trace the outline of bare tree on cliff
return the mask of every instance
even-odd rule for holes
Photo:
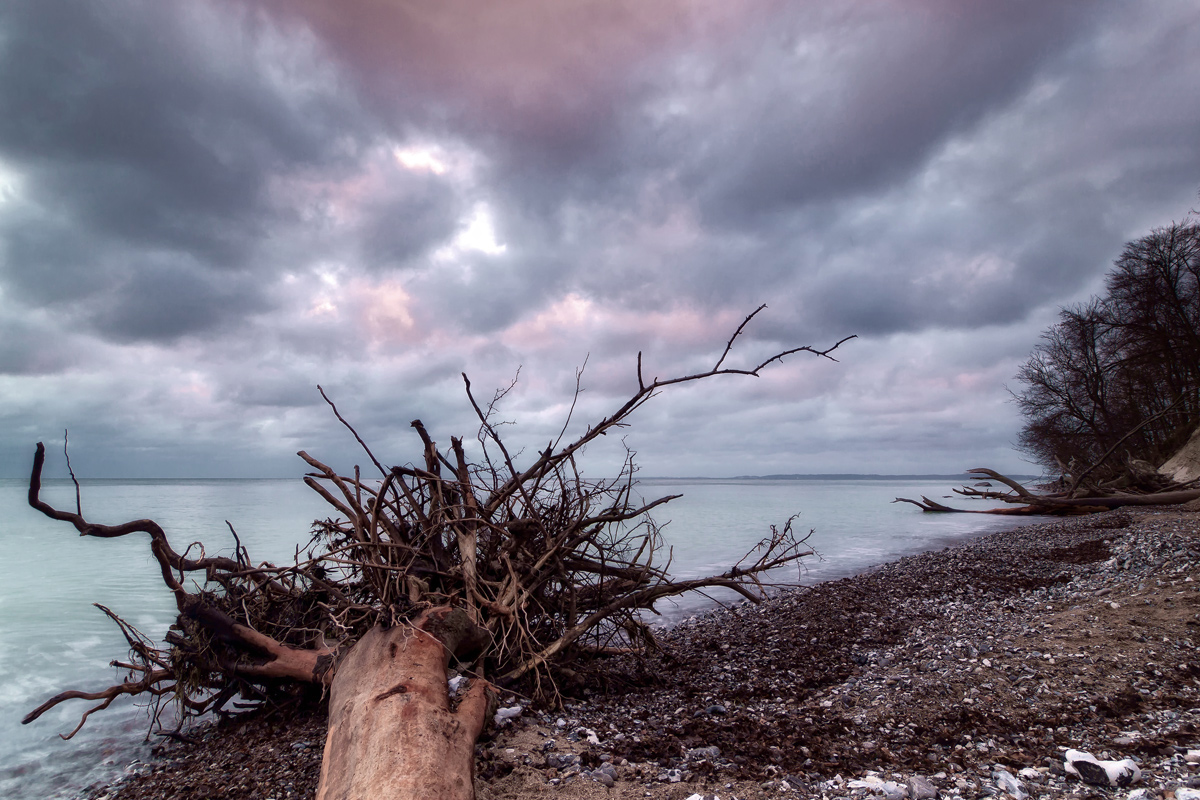
[[[288,565],[253,564],[238,541],[235,557],[210,556],[196,543],[179,553],[158,524],[148,518],[111,526],[88,523],[77,500],[75,511],[58,510],[39,498],[45,449],[38,443],[29,489],[30,505],[86,535],[101,537],[147,534],[163,580],[180,611],[161,648],[106,608],[129,642],[129,658],[112,662],[127,671],[127,680],[96,692],[64,691],[27,715],[26,723],[68,699],[99,701],[78,723],[122,695],[148,695],[156,700],[156,719],[165,701],[174,700],[186,716],[221,710],[234,698],[252,702],[269,698],[290,682],[329,687],[329,727],[318,798],[471,798],[473,748],[495,699],[495,685],[515,686],[553,700],[558,669],[588,654],[641,650],[653,640],[639,613],[665,597],[708,587],[727,587],[754,601],[762,598],[769,572],[811,553],[787,521],[726,572],[699,579],[672,580],[661,561],[662,541],[650,511],[675,496],[642,501],[635,492],[633,452],[616,479],[588,479],[576,461],[586,444],[628,424],[632,414],[664,388],[725,375],[753,375],[787,356],[803,352],[826,358],[847,339],[827,348],[796,347],[744,368],[725,366],[730,350],[761,307],[741,322],[711,370],[673,378],[646,378],[638,355],[635,390],[625,403],[570,442],[553,441],[522,466],[500,435],[494,412],[503,392],[481,405],[464,374],[467,397],[478,417],[479,460],[470,461],[459,437],[440,449],[419,420],[410,423],[420,442],[420,457],[403,466],[385,466],[350,427],[378,476],[342,475],[301,451],[312,470],[305,479],[337,513],[319,522],[305,556]],[[447,693],[447,667],[453,659],[472,680],[461,696]]]
[[[1027,419],[1018,443],[1047,469],[1075,475],[1104,458],[1090,476],[1098,484],[1129,472],[1126,454],[1158,465],[1182,445],[1200,422],[1200,224],[1173,224],[1127,245],[1106,280],[1106,296],[1061,311],[1059,323],[1049,329],[1017,376],[1026,387],[1014,396]],[[1105,456],[1120,441],[1119,451]]]
[[[1181,482],[1155,469],[1188,442],[1200,423],[1200,224],[1173,224],[1127,245],[1106,280],[1107,295],[1061,311],[1059,322],[1047,331],[1016,377],[1026,385],[1015,397],[1027,420],[1018,438],[1020,446],[1050,472],[1063,476],[1056,490],[1035,492],[990,469],[971,469],[967,473],[996,480],[1009,489],[965,487],[953,490],[961,496],[1004,501],[1012,506],[977,511],[951,507],[929,498],[896,498],[933,513],[962,512],[1023,515],[1082,514],[1128,506],[1167,505],[1200,499],[1196,480]]]

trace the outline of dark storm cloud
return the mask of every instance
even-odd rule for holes
[[[137,267],[121,278],[110,276],[110,291],[89,304],[92,323],[105,338],[121,341],[147,340],[169,342],[183,336],[239,323],[247,315],[265,309],[265,301],[253,279],[245,274],[212,273],[190,264],[166,263],[150,263]]]
[[[767,379],[669,395],[646,419],[653,469],[670,472],[806,471],[788,460],[810,453],[812,471],[849,470],[862,452],[900,472],[918,450],[931,460],[1005,447],[1017,425],[1002,388],[1057,306],[1084,297],[1126,240],[1187,211],[1200,181],[1199,9],[1184,0],[1148,8],[1113,2],[728,3],[721,0],[514,0],[510,1],[218,0],[191,3],[42,1],[0,7],[0,366],[10,398],[5,417],[24,432],[90,420],[79,436],[163,470],[176,443],[217,461],[222,447],[275,468],[298,446],[357,459],[311,387],[324,384],[371,438],[405,453],[413,416],[456,436],[472,428],[458,373],[467,370],[484,398],[525,367],[506,407],[534,447],[558,431],[579,364],[590,355],[580,415],[607,413],[630,387],[638,350],[660,374],[707,368],[745,313],[768,302],[734,353],[740,365],[777,346],[826,345],[851,332],[862,336],[831,366],[794,358]],[[690,430],[717,444],[702,458],[687,439]]]
[[[457,275],[434,275],[415,284],[430,305],[431,316],[447,321],[464,333],[487,334],[504,330],[531,309],[539,308],[560,294],[553,265],[543,281],[538,279],[544,265],[539,259],[515,259],[473,254],[463,258],[464,273]]]
[[[246,7],[267,7],[285,24],[310,30],[357,73],[367,93],[408,119],[462,125],[506,139],[532,135],[531,149],[556,149],[555,141],[590,141],[594,129],[603,129],[617,99],[627,96],[629,67],[646,61],[659,47],[671,44],[693,30],[693,12],[679,3],[647,4],[629,0],[613,0],[560,3],[543,0],[517,0],[503,5],[450,0],[435,5],[405,1],[383,4],[362,0],[349,0],[335,7],[316,0],[247,0]],[[707,7],[701,13],[721,17],[723,13]],[[578,152],[579,148],[565,143],[561,147]]]
[[[38,306],[85,297],[103,288],[109,279],[98,262],[99,251],[104,246],[87,236],[67,220],[47,218],[39,214],[17,211],[0,217],[0,272],[4,277],[4,286],[22,301]]]
[[[362,253],[365,265],[373,270],[410,266],[415,257],[426,254],[436,245],[444,242],[455,232],[464,209],[455,193],[444,182],[431,175],[407,175],[388,186],[388,194],[365,210],[361,233]]]
[[[7,36],[0,52],[0,93],[8,110],[0,124],[0,145],[8,155],[25,160],[36,173],[36,202],[77,217],[81,223],[118,238],[195,247],[198,228],[210,227],[214,217],[235,219],[251,210],[256,196],[254,176],[243,148],[228,150],[240,163],[222,164],[215,147],[190,122],[202,125],[206,104],[220,96],[198,84],[191,70],[168,67],[183,55],[180,41],[170,41],[172,31],[153,25],[171,21],[152,11],[146,16],[105,14],[111,5],[51,2],[16,5],[4,19]]]
[[[149,254],[131,246],[114,246],[103,238],[91,239],[58,220],[36,221],[0,226],[6,240],[0,253],[0,270],[15,299],[47,308],[64,324],[90,328],[94,332],[117,341],[158,340],[165,341],[239,322],[245,314],[265,310],[270,305],[261,282],[245,271],[212,268],[211,262],[198,261],[187,254]]]
[[[357,115],[352,101],[308,90],[266,70],[263,34],[249,17],[215,17],[207,6],[182,7],[124,2],[96,3],[50,1],[8,5],[0,15],[0,158],[19,165],[24,186],[19,209],[0,219],[2,268],[12,289],[33,302],[71,301],[90,296],[104,308],[84,308],[101,332],[120,338],[176,338],[260,307],[241,272],[253,264],[269,280],[269,266],[256,259],[263,241],[272,235],[275,216],[265,197],[271,175],[285,166],[334,167],[338,161],[333,130]],[[146,252],[173,254],[169,260],[191,262],[187,270],[126,266],[146,259]],[[114,286],[132,291],[130,298],[111,293]]]
[[[681,49],[736,34],[751,19],[767,14],[772,3],[753,11],[717,3],[643,3],[632,0],[588,0],[567,3],[527,0],[498,4],[451,0],[434,5],[420,2],[375,3],[368,0],[352,0],[334,7],[318,0],[243,2],[269,8],[283,27],[312,32],[355,80],[369,103],[399,131],[409,127],[465,141],[486,154],[488,182],[502,190],[504,202],[552,219],[567,201],[623,203],[643,189],[645,173],[680,155],[671,145],[645,138],[642,106],[654,98],[659,66]]]
[[[887,185],[911,174],[947,139],[966,130],[1025,90],[1032,76],[1088,32],[1090,19],[1099,14],[1093,3],[1042,4],[972,2],[883,7],[861,4],[819,7],[801,6],[791,19],[773,19],[771,32],[755,31],[770,43],[728,70],[714,69],[706,96],[691,98],[699,106],[696,118],[708,136],[699,136],[687,182],[703,194],[708,217],[718,222],[731,220],[753,225],[758,215],[816,201],[827,202]]]
[[[61,341],[57,341],[53,331],[46,324],[20,319],[10,310],[0,310],[0,375],[22,375],[31,376],[53,374],[79,362],[83,356],[67,347]]]
[[[285,408],[319,407],[323,402],[311,378],[275,368],[257,370],[247,375],[230,376],[223,398],[237,406],[263,406]]]
[[[513,257],[484,269],[493,280],[445,284],[445,295],[475,303],[481,292],[489,301],[469,322],[473,330],[497,329],[537,304],[548,276],[539,264],[556,264],[551,283],[647,308],[677,302],[753,305],[767,294],[816,308],[811,326],[882,333],[1020,319],[1036,291],[1016,278],[1037,278],[1043,291],[1075,288],[1125,232],[1097,232],[1095,219],[1052,229],[1036,197],[1027,207],[982,209],[960,219],[923,218],[916,233],[888,224],[855,228],[856,199],[916,181],[947,142],[973,137],[1043,80],[1087,59],[1094,34],[1115,11],[1090,4],[979,4],[926,3],[914,8],[801,5],[722,15],[708,9],[671,16],[619,6],[612,16],[626,26],[615,36],[588,3],[528,15],[488,33],[489,15],[471,4],[448,4],[426,14],[404,4],[355,10],[359,25],[344,25],[317,5],[289,4],[278,13],[301,16],[399,121],[450,129],[490,154],[488,177]],[[662,247],[635,238],[633,229],[667,223],[678,208],[692,209],[696,240]],[[971,260],[982,250],[1013,265],[1009,275],[977,277],[965,266],[918,279],[931,261]],[[1055,240],[1081,237],[1098,243],[1063,257]],[[803,236],[821,238],[824,251],[806,258]],[[977,187],[960,199],[987,203],[987,187]],[[1018,247],[1008,239],[1017,226],[1028,232]],[[988,221],[991,214],[1010,217],[1007,230]],[[841,270],[836,278],[822,276],[831,261]],[[872,248],[854,244],[862,236],[877,237]]]

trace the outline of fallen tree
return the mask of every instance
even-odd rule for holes
[[[968,486],[952,489],[959,496],[985,500],[997,500],[1014,505],[1010,507],[997,507],[985,509],[968,509],[946,506],[923,495],[919,501],[908,498],[896,498],[893,502],[910,503],[929,513],[970,513],[1017,516],[1069,516],[1089,514],[1130,506],[1155,506],[1183,504],[1200,498],[1200,489],[1193,486],[1174,484],[1165,489],[1147,492],[1116,492],[1078,496],[1069,488],[1058,491],[1038,492],[1031,491],[1018,482],[990,469],[978,468],[967,470],[966,474],[988,477],[1009,486],[1010,492],[990,491]]]
[[[922,495],[921,501],[897,497],[893,502],[910,503],[929,513],[976,513],[1019,516],[1049,515],[1054,516],[1083,515],[1129,506],[1153,506],[1183,504],[1200,498],[1200,478],[1195,471],[1195,465],[1200,463],[1200,428],[1193,432],[1187,443],[1159,468],[1126,452],[1122,465],[1103,473],[1107,478],[1099,482],[1093,478],[1102,466],[1112,463],[1113,457],[1129,439],[1173,409],[1179,400],[1163,411],[1146,419],[1119,438],[1091,464],[1073,474],[1063,465],[1062,474],[1054,484],[1035,493],[1012,479],[990,469],[982,468],[967,470],[967,474],[990,478],[1010,487],[1008,492],[983,491],[976,487],[955,488],[955,493],[968,498],[1000,501],[1014,505],[1010,508],[964,509],[947,506]]]
[[[663,388],[725,375],[752,375],[801,351],[827,359],[847,338],[823,350],[806,346],[784,350],[748,369],[724,366],[733,345],[763,305],[739,325],[711,370],[673,378],[646,380],[638,353],[636,390],[622,406],[564,445],[561,435],[521,468],[501,436],[494,414],[507,389],[481,406],[463,374],[466,395],[478,419],[478,457],[471,461],[459,437],[441,450],[418,419],[410,423],[421,443],[419,459],[402,466],[384,466],[326,396],[332,411],[358,441],[379,476],[342,475],[301,450],[300,455],[312,469],[304,479],[337,513],[315,523],[313,539],[292,565],[253,564],[233,529],[235,556],[210,555],[197,543],[178,553],[159,524],[145,518],[111,526],[88,522],[77,489],[75,511],[56,509],[40,498],[45,447],[38,443],[29,486],[29,505],[89,536],[108,538],[144,533],[179,612],[161,647],[106,608],[129,642],[130,658],[111,662],[127,672],[125,681],[95,692],[72,690],[55,695],[24,718],[26,724],[68,699],[99,700],[64,739],[73,736],[91,715],[123,695],[149,695],[157,724],[173,703],[176,731],[190,717],[262,704],[295,683],[329,688],[329,728],[318,797],[324,800],[373,797],[473,798],[472,749],[497,699],[496,687],[513,688],[548,703],[558,700],[558,682],[570,663],[601,652],[639,652],[654,643],[643,617],[661,598],[721,586],[757,602],[765,596],[770,572],[812,553],[787,521],[723,574],[676,581],[659,562],[664,544],[650,511],[678,496],[643,501],[634,490],[634,453],[629,449],[616,479],[589,479],[576,460],[585,445],[628,424],[630,416]],[[453,661],[469,686],[452,697],[446,679]]]

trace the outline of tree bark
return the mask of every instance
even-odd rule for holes
[[[412,623],[385,629],[377,626],[360,639],[337,667],[331,690],[328,731],[317,800],[426,800],[474,800],[473,778],[474,745],[484,726],[495,694],[489,683],[476,678],[456,709],[451,708],[447,690],[447,668],[451,655],[464,655],[486,644],[486,633],[472,622],[462,610],[443,607],[426,610]]]

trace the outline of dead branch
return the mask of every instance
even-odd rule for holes
[[[237,560],[219,556],[190,559],[172,549],[162,528],[150,519],[135,520],[117,525],[101,525],[88,522],[80,513],[57,510],[40,498],[42,472],[45,459],[45,446],[39,442],[35,452],[28,497],[30,506],[57,520],[69,522],[84,536],[114,538],[134,533],[149,534],[151,551],[159,565],[164,583],[174,596],[180,614],[175,627],[191,635],[175,636],[178,643],[170,655],[151,647],[148,640],[111,611],[101,607],[122,630],[141,666],[131,666],[132,671],[141,675],[97,692],[67,691],[55,696],[26,716],[22,723],[30,723],[50,708],[70,699],[101,699],[105,702],[83,714],[80,726],[92,712],[107,707],[117,696],[147,693],[157,696],[176,691],[176,683],[184,688],[182,696],[191,700],[246,678],[319,682],[327,680],[334,650],[324,646],[309,648],[286,644],[258,631],[250,618],[239,621],[244,603],[239,602],[243,596],[263,592],[276,598],[293,596],[291,591],[274,579],[282,572],[267,563],[256,569],[246,569],[240,555]],[[193,593],[185,589],[183,575],[198,573],[206,580],[221,584],[225,595],[202,591]],[[210,704],[200,701],[184,708],[208,710]]]

